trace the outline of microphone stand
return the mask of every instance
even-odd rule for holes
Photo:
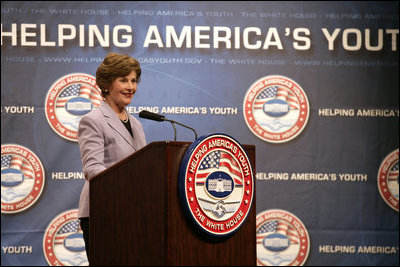
[[[176,130],[175,123],[180,125],[191,130],[195,133],[195,142],[197,139],[197,132],[192,128],[186,125],[185,125],[173,120],[167,119],[162,115],[161,115],[144,110],[143,110],[139,113],[139,117],[152,120],[159,121],[170,121],[174,129],[174,141],[176,141],[177,132]]]
[[[173,121],[170,121],[172,126],[173,126],[174,130],[174,141],[176,141],[177,133],[177,131],[175,125]]]
[[[196,131],[192,128],[186,125],[180,123],[173,120],[167,119],[165,118],[162,120],[171,122],[172,125],[174,129],[174,141],[176,141],[176,128],[174,124],[175,124],[175,123],[191,130],[195,133],[195,140],[197,140],[198,139]]]

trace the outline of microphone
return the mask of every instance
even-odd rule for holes
[[[161,115],[147,111],[148,110],[143,110],[139,113],[139,117],[142,118],[158,121],[164,121],[165,119],[166,118],[162,115]]]
[[[143,111],[139,112],[139,117],[156,121],[170,121],[174,129],[174,141],[176,141],[176,137],[177,133],[174,123],[175,125],[175,123],[189,129],[193,131],[195,135],[195,142],[197,139],[197,132],[192,128],[188,126],[175,121],[174,120],[166,119],[165,116],[147,111],[148,110],[141,110]]]

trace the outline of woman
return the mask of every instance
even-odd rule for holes
[[[133,97],[137,89],[138,82],[140,81],[141,70],[139,62],[135,59],[129,56],[115,53],[109,53],[98,68],[96,72],[96,82],[100,88],[104,101],[95,109],[81,118],[78,131],[78,141],[81,154],[84,175],[86,180],[80,196],[78,218],[79,216],[84,238],[87,255],[89,260],[89,182],[93,177],[117,162],[130,155],[146,145],[145,135],[141,123],[126,111],[125,107],[130,104]]]

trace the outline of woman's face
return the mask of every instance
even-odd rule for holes
[[[117,77],[112,83],[109,89],[109,94],[106,98],[110,103],[112,105],[117,107],[121,109],[130,104],[131,101],[137,89],[137,79],[136,74],[133,70],[130,74],[124,77]]]

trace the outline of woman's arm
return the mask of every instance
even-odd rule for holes
[[[104,164],[104,137],[100,125],[96,120],[89,117],[82,117],[79,124],[78,135],[78,141],[81,154],[82,163],[85,179],[89,180],[102,171],[106,168]]]

